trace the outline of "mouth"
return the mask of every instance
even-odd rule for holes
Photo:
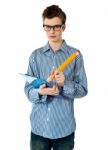
[[[51,38],[56,38],[56,36],[48,36]]]

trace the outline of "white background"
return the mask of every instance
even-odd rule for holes
[[[29,117],[31,110],[31,103],[27,99],[24,93],[23,86],[24,88],[24,80],[17,74],[20,72],[25,73],[27,69],[28,63],[28,59],[31,52],[35,49],[46,44],[47,39],[44,32],[42,28],[42,20],[41,15],[44,8],[49,5],[53,4],[57,4],[66,12],[67,16],[67,28],[64,34],[63,33],[63,37],[67,42],[68,44],[79,49],[83,54],[86,71],[88,79],[88,88],[89,92],[87,96],[81,99],[75,99],[75,114],[77,125],[76,135],[75,142],[75,150],[108,150],[108,86],[108,66],[107,68],[108,60],[108,9],[107,0],[69,0],[71,1],[63,0],[4,0],[0,2],[0,149],[5,150],[29,150],[30,126]]]

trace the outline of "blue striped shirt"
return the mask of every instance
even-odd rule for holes
[[[76,128],[76,123],[74,115],[74,98],[80,98],[86,95],[87,93],[87,81],[82,54],[80,53],[74,60],[63,72],[65,76],[65,81],[63,89],[59,87],[61,91],[59,95],[51,96],[45,95],[47,96],[41,96],[38,94],[37,89],[33,88],[33,86],[27,82],[26,82],[24,90],[26,95],[30,102],[32,102],[32,111],[30,117],[31,125],[31,129],[33,133],[47,138],[54,139],[55,139],[67,136],[74,132]],[[42,47],[33,51],[31,55],[30,55],[28,68],[27,73],[28,75],[33,76],[39,78],[47,79],[49,75],[52,68],[56,68],[68,57],[74,52],[76,51],[76,48],[74,48],[70,46],[64,41],[63,42],[60,49],[55,52],[52,51],[49,45],[49,41],[44,47]]]

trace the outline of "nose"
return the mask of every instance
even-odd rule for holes
[[[55,32],[53,27],[52,29],[51,27],[50,32],[50,33],[54,33]]]

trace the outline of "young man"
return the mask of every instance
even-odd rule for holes
[[[25,88],[25,92],[30,102],[32,102],[33,106],[32,112],[30,117],[31,123],[31,139],[30,144],[31,150],[51,150],[52,147],[55,150],[72,150],[74,147],[74,137],[76,126],[74,115],[74,98],[81,98],[87,94],[87,81],[84,67],[82,54],[80,53],[68,67],[62,72],[56,73],[54,80],[50,81],[51,87],[48,87],[44,84],[37,89],[27,82],[26,81]],[[50,74],[52,74],[56,68],[66,60],[72,53],[76,52],[76,49],[68,45],[62,38],[62,34],[66,27],[66,15],[59,6],[53,5],[48,7],[44,10],[42,15],[43,19],[43,27],[47,35],[48,39],[48,43],[44,46],[33,51],[31,55],[29,60],[29,64],[27,74],[33,76],[47,80]]]

